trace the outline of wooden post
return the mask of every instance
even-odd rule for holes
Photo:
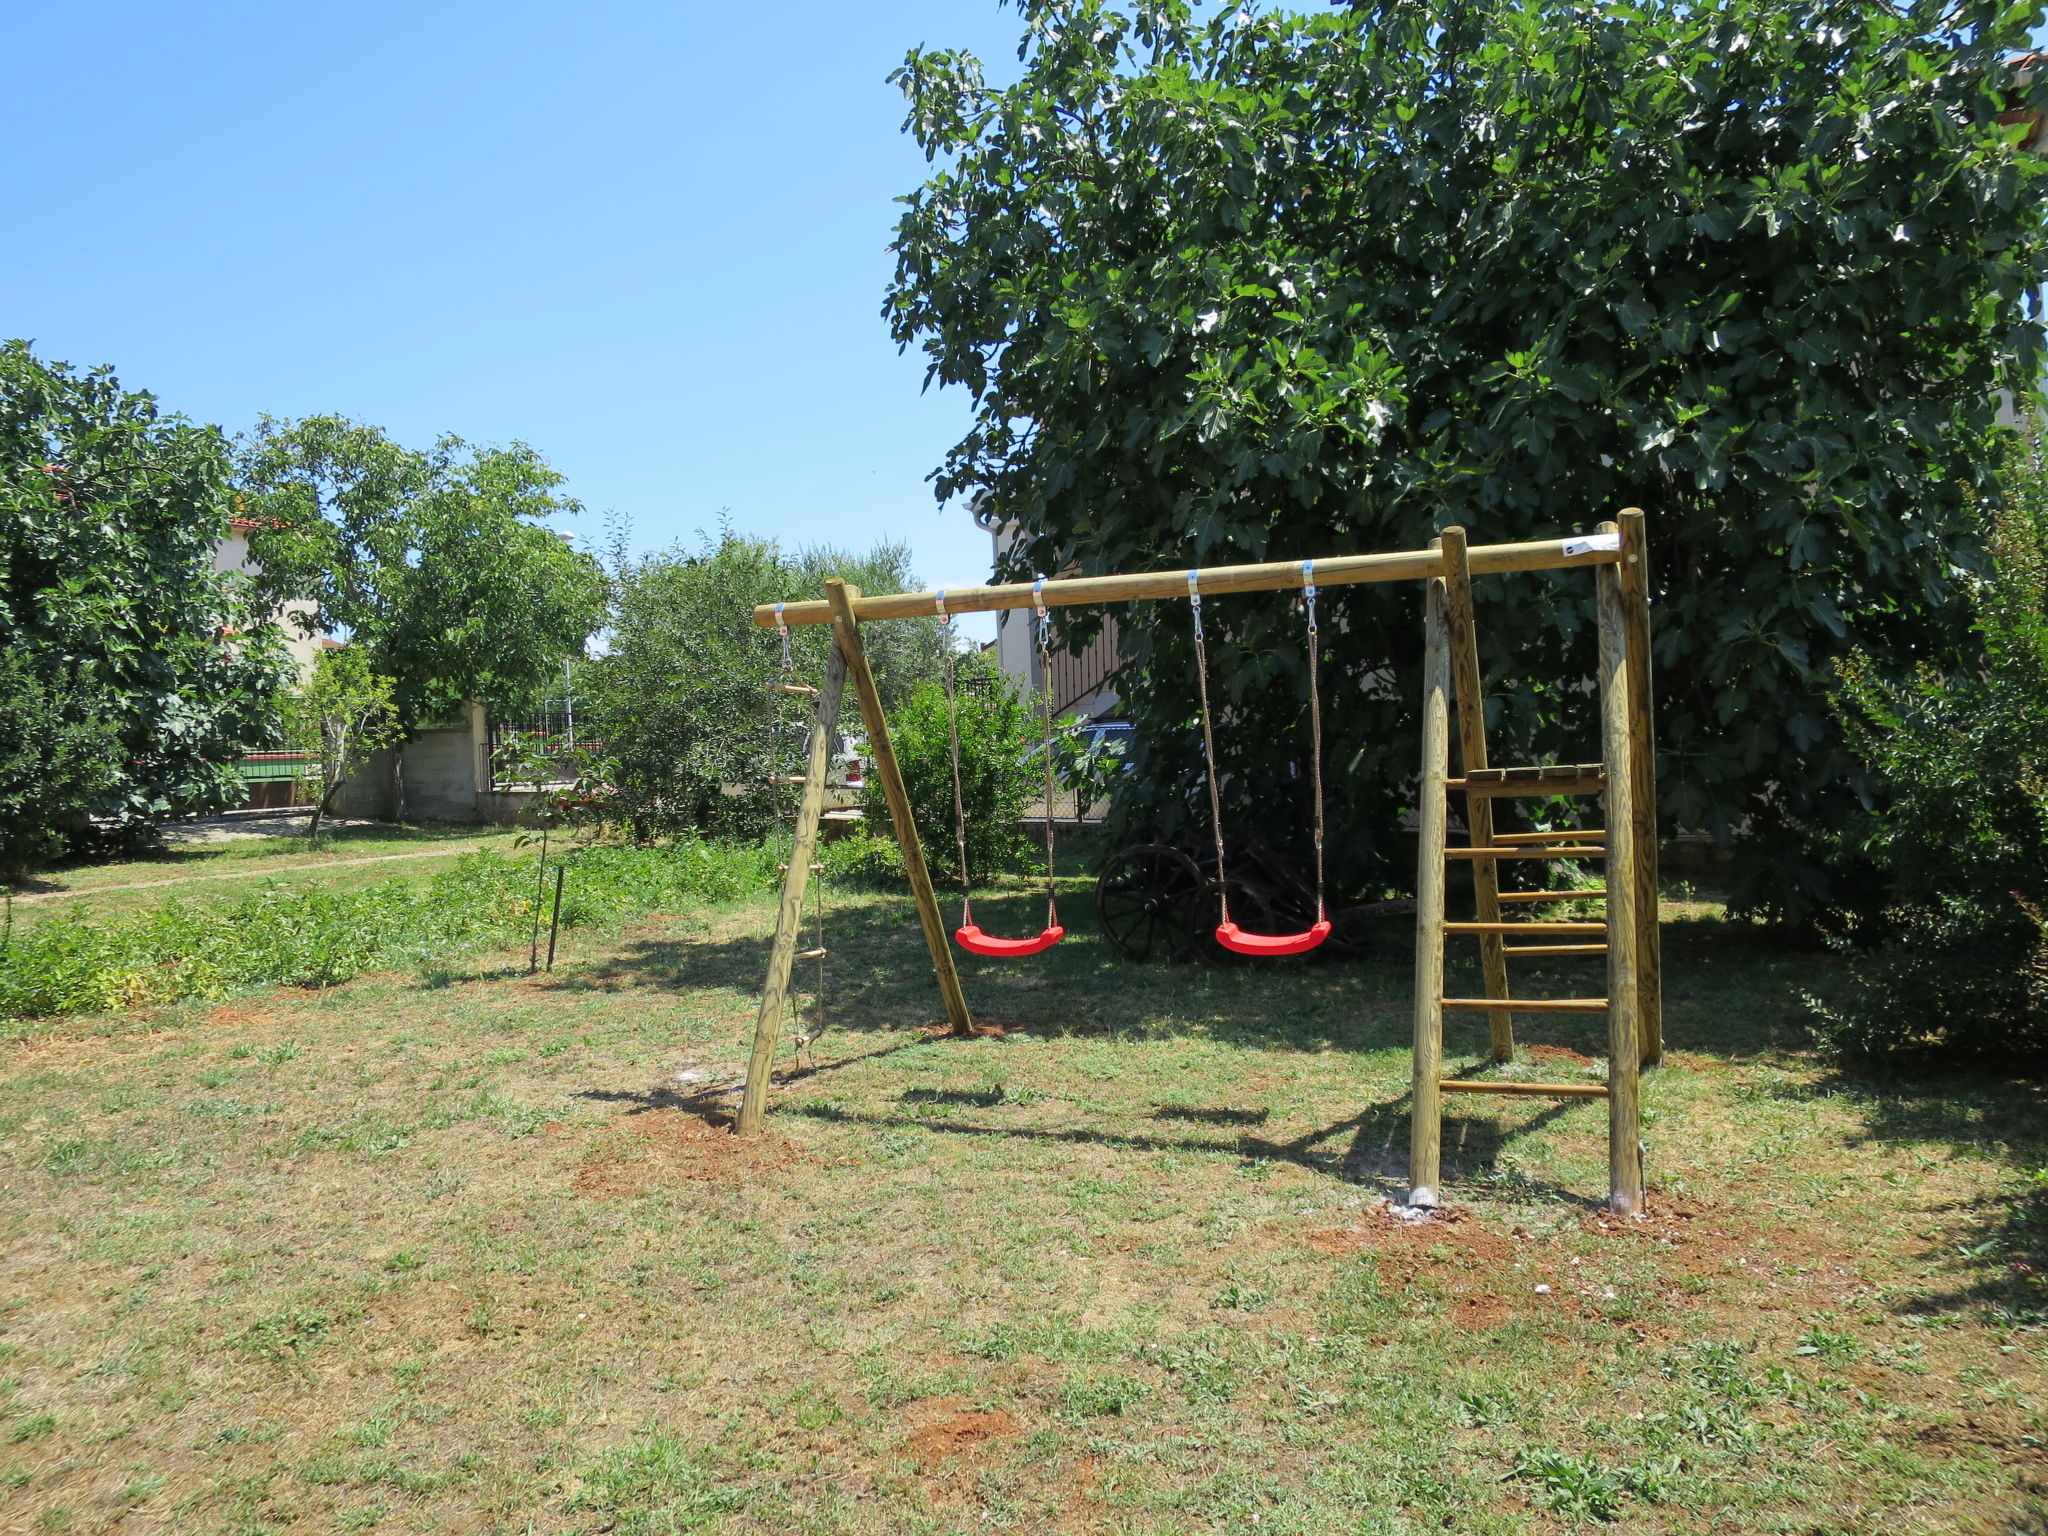
[[[971,1032],[970,1016],[899,769],[877,687],[867,663],[852,604],[861,593],[836,577],[826,582],[826,595],[834,613],[833,626],[862,710],[873,767],[880,777],[940,989],[954,1033],[963,1037]]]
[[[738,1134],[755,1135],[762,1130],[774,1059],[782,1028],[807,888],[817,846],[833,745],[837,737],[837,721],[848,668],[843,650],[836,643],[828,656],[806,749],[806,771],[789,864],[785,873],[778,916],[741,1105],[735,1127]]]
[[[1608,940],[1609,1110],[1610,1211],[1626,1215],[1642,1210],[1643,1188],[1639,1111],[1640,985],[1637,958],[1641,931],[1637,911],[1641,891],[1636,817],[1633,802],[1631,709],[1627,629],[1619,577],[1614,567],[1602,567],[1596,574],[1599,646],[1598,679],[1603,759],[1607,766],[1605,796],[1609,936]]]
[[[1450,651],[1445,580],[1431,577],[1426,583],[1421,762],[1418,781],[1420,836],[1417,884],[1416,951],[1413,1015],[1412,1110],[1408,1202],[1414,1206],[1437,1206],[1440,1180],[1442,1051],[1446,843],[1448,807]]]
[[[1640,999],[1641,1062],[1644,1067],[1658,1066],[1664,1053],[1661,1003],[1660,864],[1648,582],[1648,560],[1644,512],[1630,507],[1618,515],[1623,557],[1618,572],[1627,650],[1631,735],[1630,775],[1639,880],[1637,958]]]
[[[1489,767],[1484,725],[1483,690],[1464,530],[1456,526],[1444,529],[1440,541],[1445,561],[1444,578],[1451,663],[1458,720],[1461,762],[1464,773]],[[1485,996],[1506,998],[1510,995],[1504,937],[1494,934],[1480,937],[1479,948]],[[1498,865],[1491,859],[1474,860],[1472,870],[1477,919],[1484,924],[1500,921]],[[1487,797],[1466,797],[1465,820],[1474,847],[1493,847],[1493,804]],[[1489,1012],[1490,1056],[1495,1063],[1510,1062],[1515,1052],[1512,1013],[1505,1008]]]

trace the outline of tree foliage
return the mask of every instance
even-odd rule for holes
[[[763,834],[787,812],[788,798],[771,783],[772,775],[799,772],[809,711],[793,698],[767,691],[783,668],[778,638],[752,623],[752,609],[759,603],[816,599],[827,576],[838,575],[870,592],[896,591],[915,586],[903,547],[883,544],[862,557],[830,548],[809,548],[789,557],[774,544],[725,530],[693,551],[676,549],[627,564],[617,574],[614,627],[607,652],[583,674],[588,708],[601,722],[613,768],[614,810],[643,836],[693,830],[752,837]],[[918,682],[939,676],[943,654],[935,621],[901,621],[865,627],[864,644],[887,709],[899,703]],[[800,681],[817,686],[830,645],[829,626],[792,629],[791,658]],[[849,688],[842,714],[842,731],[857,729],[858,710]]]
[[[391,678],[400,722],[407,731],[454,713],[466,698],[519,700],[544,687],[603,621],[606,593],[601,566],[539,520],[582,508],[557,490],[564,481],[531,446],[475,447],[448,436],[423,453],[396,443],[380,429],[335,416],[314,416],[295,421],[266,418],[243,445],[240,470],[251,516],[263,524],[250,538],[260,591],[271,603],[311,599],[310,629],[347,633],[373,675]]]
[[[352,645],[318,652],[311,674],[285,708],[286,746],[307,754],[303,778],[317,798],[306,836],[317,844],[321,824],[347,779],[377,750],[393,745],[402,737],[392,680],[372,673],[362,650]]]
[[[1043,792],[1043,759],[1031,755],[1043,737],[1038,703],[1016,694],[1004,677],[977,659],[962,668],[956,709],[949,710],[942,681],[920,682],[891,715],[892,741],[924,853],[936,879],[958,881],[959,855],[954,812],[950,715],[958,730],[961,808],[970,872],[978,884],[997,872],[1013,869],[1029,855],[1035,839],[1022,817]],[[866,823],[877,831],[891,824],[880,777],[870,774],[864,782],[862,800]]]
[[[1838,700],[1848,724],[1848,743],[1888,786],[1885,802],[1861,827],[1860,851],[1892,875],[1884,904],[1841,928],[1835,942],[1850,957],[1851,983],[1842,995],[1820,1006],[1821,1036],[1843,1058],[1900,1065],[1937,1056],[1993,1066],[2048,1059],[2048,470],[2037,434],[2017,459],[2013,497],[1997,518],[1990,575],[1972,590],[1982,659],[1945,670],[1926,665],[1896,682],[1860,654],[1844,663]]]
[[[992,88],[970,54],[918,50],[900,71],[912,132],[940,167],[905,203],[887,312],[899,341],[923,348],[932,380],[971,391],[977,419],[934,478],[941,496],[982,491],[1024,530],[1011,570],[1129,570],[1421,547],[1439,527],[1462,523],[1478,544],[1559,535],[1636,504],[1650,509],[1664,808],[1669,821],[1739,843],[1749,908],[1794,916],[1834,901],[1823,861],[1856,809],[1858,770],[1825,703],[1834,661],[1857,649],[1882,671],[1957,652],[1967,625],[1954,574],[1979,562],[1983,506],[1995,490],[1995,394],[2041,370],[2042,168],[1999,123],[2035,11],[2027,6],[1675,0],[1365,0],[1306,17],[1226,4],[1205,21],[1183,0],[1019,0],[1029,26],[1016,84]],[[1418,597],[1408,588],[1334,594],[1325,628],[1339,880],[1371,884],[1413,769]],[[1498,761],[1587,754],[1590,583],[1526,574],[1486,580],[1478,595]],[[1210,605],[1226,771],[1239,806],[1264,810],[1298,775],[1306,678],[1297,618],[1280,599],[1233,598]],[[1188,625],[1171,610],[1126,622],[1124,693],[1142,741],[1123,812],[1170,834],[1198,793]]]
[[[0,879],[12,879],[58,858],[100,794],[118,780],[121,743],[114,725],[96,712],[97,697],[61,679],[47,679],[18,651],[0,649]]]
[[[0,653],[11,658],[7,692],[21,691],[6,729],[56,733],[23,743],[11,757],[10,816],[27,816],[15,846],[46,857],[60,823],[69,836],[85,832],[88,813],[116,832],[136,833],[169,816],[232,805],[244,792],[234,762],[274,730],[273,702],[289,671],[282,650],[254,619],[242,578],[216,572],[213,560],[233,508],[228,445],[218,432],[160,412],[152,395],[125,391],[106,367],[83,372],[35,357],[26,341],[0,345]]]

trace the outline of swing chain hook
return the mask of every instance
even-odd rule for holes
[[[784,619],[784,602],[776,602],[774,606],[774,616],[781,647],[783,670],[786,677],[795,673],[790,630]]]

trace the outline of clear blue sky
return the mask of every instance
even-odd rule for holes
[[[21,6],[9,14],[7,185],[15,212],[0,254],[0,334],[32,337],[43,355],[83,365],[107,362],[172,408],[236,432],[268,413],[346,412],[422,446],[443,431],[480,441],[528,440],[549,456],[593,513],[626,512],[642,549],[689,537],[727,508],[737,527],[793,543],[907,541],[921,578],[956,585],[986,578],[988,543],[957,507],[940,512],[923,479],[967,423],[968,405],[958,392],[921,394],[922,360],[898,355],[879,316],[895,204],[926,172],[886,76],[912,44],[971,46],[998,72],[1013,65],[1020,20],[993,0],[794,0],[779,6],[452,2],[114,4]]]

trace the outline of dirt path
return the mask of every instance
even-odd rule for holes
[[[436,857],[482,851],[482,845],[466,845],[403,853],[245,870],[229,873],[186,876],[163,880],[110,885],[15,896],[14,901],[19,904],[167,887],[191,883],[240,879],[258,875],[287,873]]]

